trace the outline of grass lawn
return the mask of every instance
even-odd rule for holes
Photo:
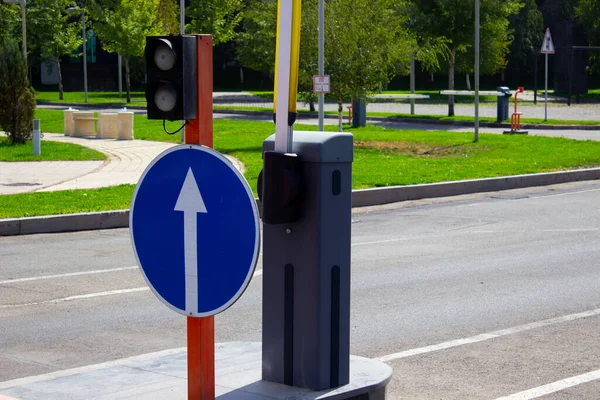
[[[472,143],[473,133],[452,133],[444,131],[393,130],[372,126],[354,129],[344,128],[355,135],[355,160],[353,166],[353,185],[355,189],[396,185],[405,185],[573,169],[600,166],[600,142],[532,136],[481,134],[479,143]],[[128,208],[133,190],[133,185],[109,188],[48,193],[37,193],[0,196],[0,218]],[[246,175],[252,189],[256,192],[256,179],[262,166],[261,151],[263,140],[274,132],[274,125],[270,123],[250,121],[214,120],[214,140],[216,149],[240,159],[247,168]],[[135,136],[139,139],[178,142],[179,135],[169,136],[163,132],[161,121],[149,121],[143,116],[135,116]],[[39,110],[52,125],[52,118],[62,119],[61,111]],[[317,130],[316,126],[296,124],[296,130]],[[336,126],[326,126],[327,130],[336,131]],[[177,122],[167,128],[175,130]]]
[[[600,101],[600,89],[590,89],[589,88],[588,93],[584,98],[584,99],[588,99],[598,101]]]
[[[0,196],[0,218],[10,218],[88,212],[113,210],[129,208],[129,204],[133,195],[134,185],[120,185],[105,188],[86,190],[73,190],[5,195]]]
[[[41,155],[37,156],[33,155],[33,142],[29,141],[22,145],[11,145],[7,137],[0,137],[0,161],[9,161],[13,162],[18,161],[77,161],[100,160],[106,159],[106,156],[102,153],[86,147],[74,144],[49,141],[41,141]]]
[[[584,103],[587,101],[600,102],[600,89],[588,89],[588,93],[586,94],[581,94],[580,97],[581,101]],[[557,95],[562,97],[566,100],[568,97],[568,92],[560,92],[562,93],[557,93]],[[576,103],[577,94],[572,94],[572,104]],[[542,92],[542,102],[543,100],[543,90]]]
[[[416,114],[414,115],[403,113],[370,112],[369,112],[367,112],[368,116],[389,117],[393,118],[416,119],[421,119],[441,121],[451,121],[474,122],[474,117],[468,116],[456,116],[449,117],[445,115],[420,115]],[[545,121],[541,118],[521,118],[521,124],[555,125],[600,125],[600,120],[567,120],[549,119]],[[496,117],[480,117],[480,122],[487,122],[496,123]],[[505,121],[505,123],[510,123],[509,121]]]
[[[40,102],[73,103],[79,103],[84,104],[84,92],[64,92],[64,100],[59,100],[59,95],[58,91],[35,91],[36,101]],[[121,98],[118,92],[88,92],[88,104],[119,105],[126,106],[126,93],[124,90]],[[131,92],[132,103],[129,105],[136,105],[145,106],[146,104],[145,96],[144,92]]]

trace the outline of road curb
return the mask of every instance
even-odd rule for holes
[[[508,176],[496,178],[490,178],[439,183],[367,189],[353,191],[352,202],[352,207],[359,207],[379,205],[403,201],[452,196],[467,194],[508,190],[539,186],[543,186],[580,181],[600,179],[600,168],[535,174]]]
[[[453,196],[467,194],[498,191],[530,187],[551,185],[571,182],[600,179],[600,168],[535,174],[521,175],[438,183],[355,190],[352,196],[352,207],[363,207],[380,205],[404,201]],[[129,209],[112,211],[9,219],[0,219],[0,236],[7,236],[42,233],[52,233],[117,228],[124,228],[129,226]]]
[[[129,223],[129,210],[115,210],[117,211],[96,212],[45,216],[8,219],[0,219],[0,236],[7,236],[31,234],[44,233],[52,233],[117,228],[127,227]]]

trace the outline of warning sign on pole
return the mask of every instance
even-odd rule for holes
[[[555,49],[549,28],[546,29],[544,40],[541,49],[541,53],[546,54],[553,54],[555,53]]]
[[[329,93],[330,91],[330,76],[324,75],[326,76],[313,76],[313,84],[314,92],[317,93]]]

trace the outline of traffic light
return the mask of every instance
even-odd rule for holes
[[[171,120],[187,120],[196,118],[196,94],[197,90],[196,63],[196,37],[191,35],[178,35],[174,36],[156,36],[146,37],[146,44],[145,53],[147,72],[147,85],[145,93],[147,104],[148,119]]]

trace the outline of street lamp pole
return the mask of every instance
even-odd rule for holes
[[[26,0],[5,0],[3,1],[7,4],[15,3],[19,3],[21,7],[22,21],[22,42],[23,40],[22,48],[25,59],[27,62],[27,55],[26,32]]]
[[[319,0],[318,21],[318,73],[321,77],[324,75],[324,9],[324,0]],[[319,131],[324,131],[324,93],[318,93],[318,127]]]
[[[88,103],[88,96],[87,73],[87,58],[86,45],[85,22],[85,10],[81,8],[82,35],[83,47],[83,60],[84,82],[84,99],[85,103]]]
[[[88,104],[88,95],[87,72],[87,58],[86,45],[85,22],[85,9],[73,6],[66,8],[66,12],[74,12],[81,11],[82,35],[83,64],[84,80],[84,102]]]
[[[26,62],[27,60],[27,51],[26,30],[26,9],[25,5],[26,0],[21,0],[20,3],[21,7],[22,19],[22,24],[23,50],[24,55]]]
[[[474,141],[478,143],[479,137],[479,106],[480,66],[480,0],[475,0],[475,68],[475,105],[474,120],[475,118],[474,127]]]

